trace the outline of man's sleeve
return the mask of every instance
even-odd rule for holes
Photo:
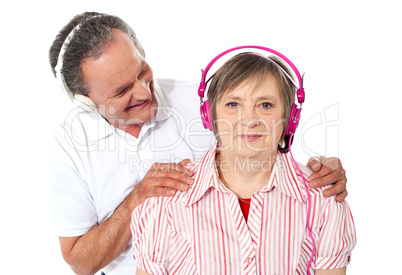
[[[58,129],[55,133],[50,146],[50,188],[53,199],[52,212],[53,210],[53,217],[56,233],[61,237],[79,236],[84,234],[97,224],[97,214],[88,185],[82,175],[82,161],[78,153],[67,141],[68,137],[62,129]]]

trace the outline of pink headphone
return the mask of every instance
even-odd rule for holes
[[[274,50],[265,47],[259,46],[239,46],[227,50],[221,53],[214,58],[207,66],[203,71],[201,80],[198,91],[198,95],[200,96],[200,107],[201,117],[204,127],[212,131],[212,122],[211,118],[209,104],[207,99],[205,102],[203,100],[207,84],[206,81],[206,77],[209,70],[215,62],[223,56],[233,51],[241,49],[250,48],[264,50],[276,55],[282,59],[291,67],[295,74],[299,83],[299,87],[295,84],[290,76],[277,64],[272,60],[264,56],[262,57],[269,59],[283,71],[288,79],[294,84],[297,89],[297,98],[300,108],[298,108],[296,104],[292,104],[288,125],[284,135],[290,135],[294,134],[298,125],[302,108],[302,104],[305,99],[305,93],[303,87],[303,80],[298,70],[292,62],[286,57],[280,53]]]

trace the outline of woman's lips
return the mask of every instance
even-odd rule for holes
[[[249,134],[247,135],[240,135],[240,138],[249,142],[252,142],[257,140],[262,136],[258,134]]]

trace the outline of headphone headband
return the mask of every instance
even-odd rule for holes
[[[263,50],[274,54],[279,57],[287,63],[292,69],[296,76],[298,80],[299,86],[296,85],[291,77],[287,74],[285,70],[274,61],[267,57],[257,53],[251,53],[253,54],[261,56],[269,60],[275,64],[296,87],[297,89],[296,96],[297,94],[297,100],[300,105],[299,109],[295,103],[291,107],[290,114],[288,124],[285,130],[285,135],[292,135],[295,133],[300,117],[301,110],[301,106],[305,99],[305,94],[303,86],[303,79],[295,65],[284,55],[276,51],[266,47],[258,46],[239,46],[227,50],[221,53],[214,58],[207,66],[202,72],[202,78],[199,86],[198,93],[200,100],[200,110],[202,122],[206,129],[213,130],[213,125],[212,119],[210,113],[210,109],[208,100],[203,101],[204,96],[207,85],[206,81],[206,77],[209,70],[215,62],[225,55],[236,50],[248,48]]]
[[[277,51],[266,47],[260,46],[249,45],[247,46],[240,46],[229,49],[221,53],[211,60],[203,72],[200,84],[198,91],[198,95],[203,99],[206,88],[206,77],[210,68],[223,56],[229,53],[237,50],[249,48],[263,50],[271,53],[276,55],[282,59],[291,67],[295,74],[298,80],[299,86],[297,92],[297,97],[300,104],[304,102],[304,98],[303,79],[295,65],[285,56]]]
[[[90,19],[102,16],[100,15],[95,15],[87,18],[82,22],[76,25],[70,32],[67,36],[62,45],[59,52],[57,63],[55,67],[56,75],[57,80],[58,80],[62,90],[67,94],[71,101],[75,100],[74,99],[74,95],[72,91],[69,88],[65,80],[64,76],[61,72],[63,65],[64,58],[64,54],[68,45],[71,41],[76,31],[79,30],[83,23]]]

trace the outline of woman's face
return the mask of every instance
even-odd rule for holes
[[[246,157],[264,160],[276,155],[278,144],[284,129],[284,106],[278,85],[276,80],[272,75],[268,75],[257,88],[253,82],[253,80],[244,82],[233,90],[226,91],[221,99],[216,105],[216,126],[217,136],[221,146],[221,154],[225,154],[228,157]]]

